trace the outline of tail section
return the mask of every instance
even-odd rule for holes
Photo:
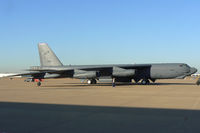
[[[40,43],[39,42],[38,47],[40,58],[40,65],[43,66],[63,66],[63,65],[55,54],[48,45],[47,43]]]

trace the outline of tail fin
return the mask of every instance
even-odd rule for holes
[[[63,66],[63,65],[55,54],[48,45],[47,43],[40,43],[39,42],[38,47],[40,58],[40,65],[43,66]]]

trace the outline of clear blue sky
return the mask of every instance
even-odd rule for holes
[[[63,63],[64,64],[103,64],[154,63],[183,62],[200,69],[200,1],[198,0],[111,0],[0,0],[0,62],[0,72],[19,71],[27,68],[31,66],[39,65],[39,60],[37,46],[37,42],[47,42],[52,48]]]

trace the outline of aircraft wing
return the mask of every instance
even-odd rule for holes
[[[72,70],[44,70],[42,71],[37,71],[24,73],[20,73],[12,75],[6,76],[7,77],[13,77],[17,76],[26,77],[32,77],[37,79],[38,77],[38,79],[43,78],[50,78],[63,77],[64,74],[66,78],[67,75],[72,75],[70,74],[74,71]]]
[[[20,73],[6,76],[4,77],[11,77],[20,76],[24,77],[31,76],[41,75],[45,73],[46,72],[29,72],[27,73]]]
[[[129,72],[128,70],[131,69],[136,69],[138,70],[143,69],[151,66],[149,65],[121,65],[123,66],[117,65],[108,65],[110,66],[104,65],[91,66],[87,65],[89,66],[72,66],[70,69],[69,67],[63,68],[49,68],[33,69],[29,69],[31,72],[15,74],[16,75],[8,76],[9,77],[19,76],[26,77],[41,78],[54,78],[71,77],[83,77],[88,78],[93,75],[97,72],[102,76],[108,76],[112,75],[112,73],[117,67],[117,71]]]

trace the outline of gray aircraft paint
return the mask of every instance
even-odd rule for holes
[[[197,72],[196,71],[196,69],[192,68],[191,68],[187,65],[183,63],[165,63],[161,64],[139,64],[117,65],[86,65],[88,66],[81,65],[71,66],[53,67],[32,67],[31,70],[38,71],[49,71],[47,70],[67,71],[76,69],[76,70],[95,71],[101,69],[111,69],[114,71],[113,75],[117,75],[115,74],[118,73],[122,72],[123,69],[124,71],[124,73],[123,74],[127,73],[127,75],[123,75],[124,76],[130,76],[130,73],[135,73],[135,70],[143,68],[149,68],[149,77],[155,79],[162,79],[175,78],[181,76],[188,76],[188,74]],[[122,69],[119,69],[120,67]],[[118,69],[116,69],[117,67]]]
[[[39,42],[38,47],[40,58],[40,65],[43,66],[63,66],[63,65],[56,55],[55,54],[48,45],[49,44],[44,43],[40,43]]]
[[[166,79],[179,78],[183,78],[190,75],[194,73],[196,73],[197,69],[189,67],[187,64],[183,63],[171,63],[149,64],[126,64],[104,65],[78,65],[72,66],[74,65],[63,66],[63,65],[53,51],[49,48],[48,44],[44,43],[39,43],[38,46],[40,57],[41,66],[35,66],[30,68],[31,73],[18,74],[21,75],[32,75],[33,78],[37,78],[41,79],[46,78],[68,78],[89,79],[99,79],[103,77],[107,77],[116,78],[116,81],[129,82],[133,79],[137,82],[142,79],[145,80],[150,80],[154,81],[157,79]]]
[[[112,65],[95,65],[75,66],[63,66],[59,59],[57,57],[54,53],[49,47],[48,44],[44,43],[39,43],[38,46],[39,48],[40,58],[43,65],[41,65],[43,70],[74,70],[75,76],[72,77],[77,78],[79,77],[82,78],[86,75],[85,78],[91,78],[96,75],[94,73],[100,69],[112,69],[112,76],[119,77],[134,77],[135,74],[137,69],[145,68],[146,74],[146,78],[158,79],[173,78],[179,77],[182,76],[187,76],[188,74],[196,72],[195,68],[191,68],[187,65],[182,63],[173,63],[153,64],[138,64]],[[86,74],[87,72],[94,76],[90,76]]]
[[[150,76],[151,78],[156,79],[160,79],[175,78],[183,75],[187,76],[187,74],[191,71],[193,70],[187,65],[185,64],[153,64],[151,67]]]

